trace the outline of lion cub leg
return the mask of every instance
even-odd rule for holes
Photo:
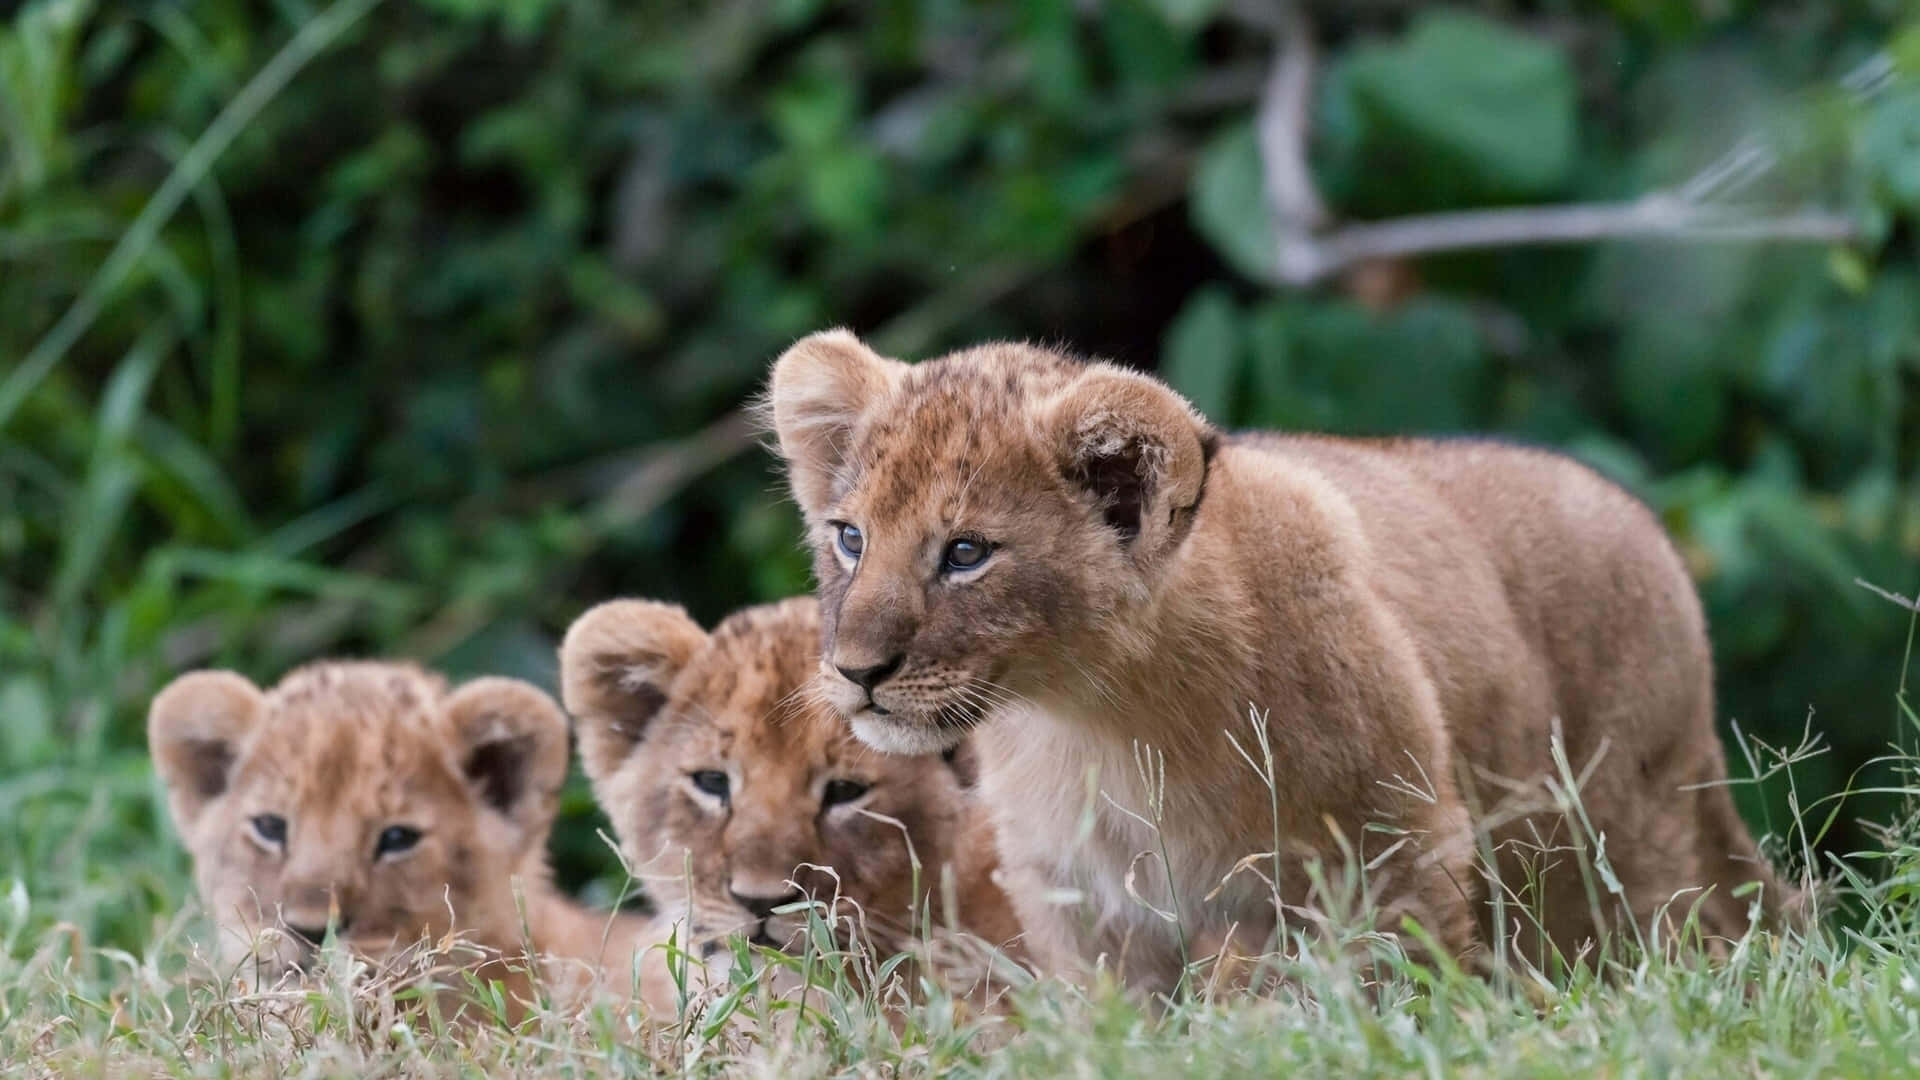
[[[1147,994],[1170,993],[1179,985],[1184,969],[1174,930],[1129,900],[1115,907],[1103,906],[1096,886],[1066,882],[1052,876],[1047,868],[1010,862],[1003,867],[1008,894],[1022,927],[1025,957],[1039,973],[1085,986],[1099,981],[1103,975],[1114,978],[1130,990]],[[1076,894],[1080,900],[1062,899]]]
[[[1409,958],[1425,966],[1434,966],[1443,959],[1467,964],[1480,947],[1476,909],[1479,879],[1473,870],[1474,832],[1465,806],[1434,806],[1424,837],[1414,837],[1377,871],[1385,887],[1375,923],[1377,930],[1393,935]],[[1408,930],[1409,921],[1420,928],[1417,935]]]
[[[1471,835],[1464,809],[1440,816],[1449,828],[1440,842],[1417,843],[1412,835],[1404,845],[1369,862],[1361,881],[1354,880],[1350,860],[1341,874],[1318,875],[1319,887],[1288,908],[1306,919],[1307,937],[1341,938],[1344,930],[1360,925],[1390,939],[1409,960],[1430,968],[1448,961],[1466,964],[1479,947],[1471,869]],[[1282,931],[1270,908],[1231,924],[1203,927],[1189,940],[1189,987],[1207,996],[1251,990],[1272,990],[1294,980],[1287,972],[1300,943]],[[1373,984],[1383,976],[1366,942],[1379,940],[1370,935],[1346,945],[1364,983]],[[1308,877],[1304,864],[1293,869],[1298,878]],[[1340,857],[1321,856],[1323,866]]]
[[[1287,944],[1275,941],[1278,920],[1270,912],[1263,916],[1223,926],[1206,926],[1195,932],[1188,944],[1189,955],[1194,958],[1188,967],[1189,986],[1202,997],[1208,998],[1261,988],[1263,964]]]

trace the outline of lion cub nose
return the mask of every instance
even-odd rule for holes
[[[844,678],[870,692],[881,682],[896,672],[904,661],[904,653],[899,653],[880,663],[863,667],[856,667],[835,665],[836,669]]]
[[[804,896],[799,888],[785,888],[777,894],[758,894],[746,892],[730,887],[728,892],[734,901],[757,918],[764,919],[770,917],[776,908],[800,901]]]

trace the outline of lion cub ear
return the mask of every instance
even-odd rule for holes
[[[1216,434],[1182,397],[1154,378],[1104,365],[1095,365],[1043,406],[1046,430],[1051,431],[1061,473],[1095,500],[1107,525],[1140,562],[1150,562],[1184,537],[1199,499]]]
[[[855,427],[868,408],[895,387],[908,365],[881,357],[847,330],[838,329],[814,333],[791,346],[773,365],[767,401],[781,456],[788,464],[793,495],[808,518],[821,516],[832,499],[834,478],[847,460]]]
[[[265,697],[253,683],[235,672],[195,671],[176,678],[155,697],[149,710],[148,735],[150,753],[167,792],[171,812],[177,826],[184,832],[191,830],[208,804],[224,794],[243,745],[264,711]]]
[[[667,700],[671,682],[708,645],[708,635],[677,605],[641,600],[618,600],[601,603],[578,618],[569,629],[559,650],[564,705],[579,720],[578,735],[582,766],[596,786],[619,768]]]
[[[457,767],[477,796],[517,826],[520,848],[544,842],[566,774],[568,756],[567,719],[548,694],[521,680],[499,677],[483,677],[459,686],[444,702],[443,709]]]

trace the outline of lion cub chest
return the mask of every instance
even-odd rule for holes
[[[983,795],[993,809],[1002,858],[1032,893],[1037,888],[1055,902],[1079,901],[1083,918],[1102,933],[1177,950],[1181,931],[1270,923],[1273,913],[1273,891],[1262,876],[1237,868],[1246,855],[1237,830],[1217,828],[1220,803],[1166,766],[1162,750],[1148,745],[1087,736],[1087,724],[1060,714],[1033,710],[997,717],[980,735]]]

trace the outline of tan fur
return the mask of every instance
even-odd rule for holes
[[[1760,880],[1771,911],[1782,895],[1720,785],[1726,774],[1714,724],[1710,654],[1699,604],[1679,558],[1646,508],[1589,470],[1551,453],[1486,443],[1219,434],[1168,387],[1143,375],[1019,344],[988,345],[908,367],[837,331],[801,340],[774,366],[767,404],[814,547],[826,630],[825,689],[862,739],[884,750],[926,752],[974,731],[1005,868],[1032,948],[1050,967],[1073,971],[1103,955],[1139,985],[1165,987],[1179,974],[1176,931],[1142,903],[1178,912],[1189,942],[1266,940],[1276,921],[1269,887],[1235,863],[1281,842],[1283,901],[1307,904],[1306,863],[1339,866],[1350,851],[1371,862],[1369,905],[1387,930],[1411,914],[1451,952],[1463,953],[1495,926],[1473,858],[1476,822],[1497,850],[1500,881],[1539,909],[1545,926],[1503,925],[1531,961],[1553,943],[1569,956],[1617,914],[1600,878],[1589,891],[1572,850],[1579,832],[1542,805],[1552,731],[1561,730],[1586,810],[1641,929],[1672,901],[1668,930],[1697,901],[1708,934],[1738,935],[1748,922],[1734,886]],[[1227,740],[1253,751],[1252,709],[1273,746],[1278,822],[1265,783]],[[998,545],[978,570],[943,572],[941,553],[955,536]],[[836,673],[899,662],[871,693]],[[836,546],[841,521],[864,533],[857,560]],[[1160,838],[1120,808],[1159,820],[1172,878],[1160,872]],[[1527,892],[1527,866],[1551,864],[1542,892]],[[1043,897],[1074,889],[1086,902],[1063,910]],[[1104,794],[1088,805],[1088,774]]]
[[[952,767],[938,756],[908,757],[878,754],[850,738],[838,716],[812,694],[820,632],[817,607],[810,597],[738,611],[707,635],[677,606],[637,600],[608,601],[578,618],[561,647],[563,698],[578,720],[581,759],[635,873],[660,912],[655,941],[671,933],[694,956],[719,956],[724,936],[736,932],[769,947],[798,948],[806,922],[805,911],[763,915],[748,906],[842,899],[832,914],[839,930],[849,918],[884,955],[901,950],[913,936],[912,916],[949,876],[958,897],[952,911],[935,913],[1000,947],[1017,935],[1009,904],[991,878],[995,867],[989,833]],[[663,955],[650,955],[643,967],[647,999],[661,1009],[672,1004]],[[825,806],[826,787],[836,779],[868,785],[864,796]],[[699,790],[690,777],[707,769],[728,777],[725,798]],[[921,863],[918,894],[908,846]]]
[[[480,964],[479,976],[504,981],[513,997],[529,1001],[529,947],[553,990],[589,987],[604,969],[608,987],[622,988],[640,918],[587,912],[550,885],[545,846],[567,762],[567,720],[546,693],[513,679],[482,678],[450,691],[442,678],[406,663],[328,662],[298,668],[267,693],[231,671],[200,671],[181,676],[154,698],[148,740],[178,828],[194,859],[198,892],[219,927],[218,963],[272,981],[304,965],[315,949],[294,927],[318,936],[334,921],[338,940],[373,962],[393,961],[422,941],[441,942],[453,931]],[[412,849],[379,857],[376,844],[390,825],[419,830]],[[258,815],[277,815],[286,822],[283,843],[267,843],[251,822]]]

